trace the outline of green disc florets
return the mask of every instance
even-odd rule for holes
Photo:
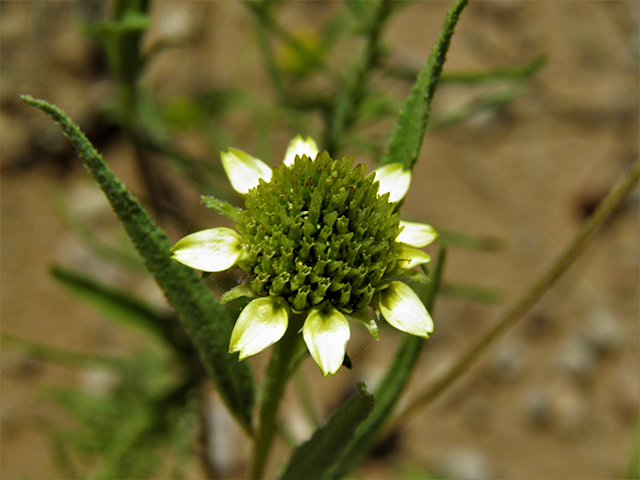
[[[387,283],[382,281],[396,269],[399,247],[395,240],[399,231],[399,218],[393,211],[393,204],[388,202],[389,194],[378,195],[378,184],[372,175],[365,177],[363,164],[353,167],[353,157],[334,160],[325,151],[314,160],[305,155],[298,157],[291,166],[282,165],[274,170],[269,183],[262,181],[246,194],[245,203],[246,209],[236,226],[249,250],[239,266],[252,276],[248,281],[253,291],[260,296],[272,295],[285,297],[294,311],[300,312],[325,301],[347,314],[368,306],[375,292],[384,288]]]

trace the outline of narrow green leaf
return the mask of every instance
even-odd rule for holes
[[[381,383],[380,389],[375,393],[376,403],[373,410],[356,431],[355,435],[351,442],[341,450],[339,459],[328,468],[321,478],[325,479],[336,479],[340,478],[353,468],[370,449],[376,439],[377,435],[388,418],[408,381],[418,358],[422,346],[425,340],[419,337],[406,334],[397,349],[394,359]],[[427,309],[431,310],[435,296],[439,288],[445,257],[446,251],[443,247],[440,252],[432,276],[432,282],[428,284],[417,284],[418,286],[422,285],[422,289],[417,292]]]
[[[484,112],[497,110],[502,107],[510,103],[527,92],[526,88],[518,82],[516,84],[501,88],[485,95],[483,97],[472,100],[463,105],[452,109],[437,116],[434,115],[429,126],[428,131],[432,131],[441,128],[443,128],[463,122]]]
[[[62,187],[55,189],[52,194],[52,201],[64,221],[67,225],[84,245],[94,254],[98,257],[137,273],[146,273],[146,269],[139,256],[130,243],[128,238],[124,239],[127,243],[120,246],[113,245],[101,239],[94,229],[86,220],[79,215],[75,214],[70,207],[69,201]]]
[[[114,356],[93,354],[77,352],[47,345],[8,333],[2,332],[1,341],[3,348],[8,348],[18,350],[32,358],[40,360],[54,362],[76,366],[97,366],[114,370],[115,371],[122,371],[126,369],[129,360],[125,358]]]
[[[481,303],[492,304],[496,304],[501,302],[503,298],[502,292],[494,288],[485,287],[456,283],[446,283],[442,285],[440,290],[441,294]]]
[[[440,80],[440,85],[449,84],[457,84],[476,85],[509,81],[521,81],[533,75],[544,66],[548,61],[546,55],[540,55],[529,62],[514,67],[500,68],[478,71],[447,71],[442,74]],[[415,69],[399,66],[391,66],[385,69],[388,75],[395,78],[413,80],[418,75],[419,71]]]
[[[277,478],[289,480],[299,479],[304,480],[311,478],[321,478],[341,453],[353,436],[356,429],[368,416],[374,407],[374,398],[366,389],[363,383],[358,383],[358,392],[351,397],[338,409],[334,412],[325,426],[317,430],[309,440],[301,445],[295,450],[287,463],[283,468]]]
[[[481,236],[473,235],[466,233],[442,229],[438,226],[437,230],[439,234],[439,240],[441,244],[451,247],[455,247],[464,249],[491,252],[503,251],[506,246],[506,242],[502,239],[497,237]]]
[[[235,222],[239,222],[242,212],[242,210],[212,196],[202,196],[201,199],[202,202],[205,206],[214,210],[218,213],[225,216],[231,220]]]
[[[630,479],[635,479],[640,478],[640,423],[638,423],[636,430],[636,434],[634,439],[630,457],[629,462],[627,466],[625,474],[625,478]]]
[[[431,51],[427,61],[411,90],[396,124],[385,156],[380,165],[391,163],[402,163],[406,169],[412,170],[418,157],[430,115],[432,103],[445,60],[447,51],[456,25],[460,15],[467,4],[469,0],[456,0],[453,6],[448,12],[438,41]]]
[[[525,64],[510,68],[501,68],[478,72],[453,72],[449,71],[443,75],[441,79],[442,83],[453,83],[474,85],[507,80],[521,80],[530,77],[544,66],[548,62],[546,55],[540,55],[531,61]]]
[[[179,353],[186,353],[191,344],[175,319],[151,308],[149,305],[127,293],[100,283],[86,275],[55,266],[50,270],[53,277],[75,295],[103,316],[108,319],[130,327],[136,328],[152,334],[166,345],[172,347]]]
[[[154,471],[158,467],[158,463],[154,462],[150,465],[144,460],[150,456],[157,457],[156,451],[158,440],[154,437],[154,430],[157,420],[157,416],[151,405],[143,404],[124,419],[113,431],[111,441],[106,445],[102,454],[102,460],[100,468],[91,476],[96,479],[133,478],[133,476],[140,478],[147,478],[152,476]]]
[[[171,243],[166,233],[158,227],[138,201],[115,176],[78,127],[58,108],[42,100],[37,100],[29,96],[22,96],[24,101],[51,116],[68,138],[105,194],[122,224],[170,303],[180,315],[185,329],[196,346],[205,365],[215,381],[224,400],[246,430],[251,431],[251,416],[254,400],[254,384],[252,374],[246,362],[238,362],[236,356],[227,354],[232,324],[225,311],[195,271],[170,259]]]

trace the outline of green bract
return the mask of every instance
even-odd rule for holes
[[[175,259],[191,267],[212,272],[225,270],[235,265],[248,273],[248,279],[223,297],[223,302],[241,296],[259,297],[248,304],[240,315],[231,337],[230,352],[240,352],[241,359],[263,350],[280,339],[288,327],[288,319],[291,314],[301,314],[306,319],[301,332],[309,350],[324,375],[336,373],[343,361],[350,334],[348,318],[362,322],[377,340],[377,325],[366,309],[376,307],[390,324],[403,331],[426,338],[433,329],[432,321],[424,306],[410,287],[397,280],[397,276],[418,265],[431,261],[427,254],[413,247],[422,247],[432,242],[438,234],[428,225],[400,221],[393,202],[404,198],[412,176],[398,164],[389,164],[367,176],[363,165],[353,166],[353,158],[332,159],[326,152],[319,153],[314,141],[297,136],[290,144],[284,161],[279,168],[272,169],[258,159],[234,148],[222,154],[223,165],[235,190],[245,195],[245,210],[237,210],[216,199],[207,199],[207,205],[234,220],[239,235],[229,228],[218,228],[197,232],[182,239],[172,249]]]

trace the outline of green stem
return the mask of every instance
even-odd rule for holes
[[[337,96],[335,106],[330,112],[330,116],[327,120],[327,128],[324,141],[326,150],[334,155],[340,147],[340,142],[345,133],[353,126],[357,119],[362,102],[365,97],[369,76],[377,65],[380,52],[380,41],[382,30],[394,7],[394,3],[388,0],[380,0],[374,8],[376,9],[366,34],[364,48],[360,62],[356,66],[349,81]]]
[[[462,72],[453,72],[449,71],[441,75],[440,80],[440,84],[462,84],[475,85],[503,81],[522,80],[528,78],[542,68],[547,63],[547,59],[545,55],[540,55],[529,63],[510,68],[500,68],[480,71]],[[402,66],[390,66],[384,70],[391,77],[408,80],[413,82],[419,73],[419,71],[415,69]]]
[[[308,48],[297,39],[293,35],[274,20],[269,10],[270,2],[262,1],[245,1],[243,3],[256,17],[263,25],[266,30],[272,32],[290,47],[295,50],[297,54],[315,64],[319,65],[319,71],[323,72],[330,77],[333,76],[329,70],[323,58],[318,53],[314,52]]]
[[[530,309],[581,254],[592,239],[597,231],[613,214],[632,190],[636,187],[640,174],[640,162],[636,162],[620,183],[616,185],[602,201],[592,216],[585,224],[573,240],[557,258],[549,268],[526,292],[510,309],[506,311],[490,330],[486,333],[451,367],[437,380],[416,397],[391,423],[396,426],[404,423],[416,412],[430,403],[446,390],[449,386],[472,366],[479,356],[483,353]]]
[[[353,438],[342,451],[339,459],[322,476],[322,480],[336,480],[343,477],[350,470],[369,452],[382,427],[389,417],[413,372],[421,350],[425,340],[421,337],[405,334],[401,343],[396,349],[396,353],[392,362],[388,367],[386,375],[380,383],[380,387],[375,393],[375,406],[368,416],[357,429]],[[422,284],[420,290],[416,292],[427,308],[432,312],[435,299],[438,292],[446,258],[446,246],[440,250],[431,278],[431,282],[427,284]]]
[[[280,402],[284,393],[286,384],[291,375],[291,367],[298,357],[298,343],[301,339],[299,332],[302,322],[302,316],[295,315],[290,318],[288,329],[282,338],[273,347],[273,353],[266,374],[262,389],[262,396],[260,410],[259,430],[254,447],[254,453],[251,474],[251,479],[259,479],[263,476],[269,454],[276,429],[276,419]]]

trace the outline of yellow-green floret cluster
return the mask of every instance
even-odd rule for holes
[[[399,219],[388,200],[389,194],[378,195],[378,186],[373,175],[366,177],[364,165],[352,166],[353,158],[331,159],[327,153],[321,153],[314,161],[307,156],[297,157],[292,166],[282,165],[274,171],[270,182],[260,181],[259,185],[248,191],[245,200],[246,208],[236,226],[244,242],[250,248],[238,266],[252,275],[248,282],[257,296],[280,296],[286,299],[294,312],[300,312],[326,301],[346,314],[367,307],[371,302],[374,294],[386,285],[380,281],[395,272],[400,246],[395,242],[399,228]]]

